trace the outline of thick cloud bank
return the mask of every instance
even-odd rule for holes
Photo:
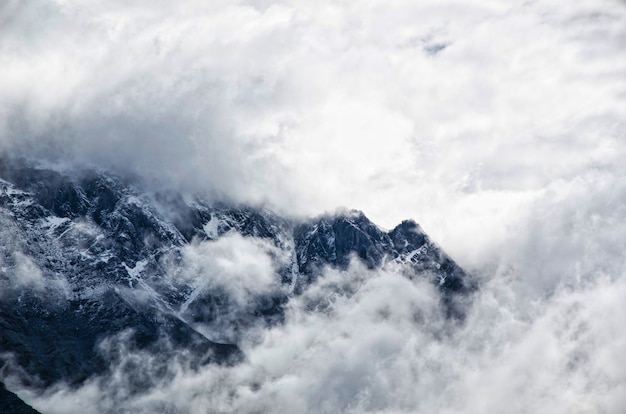
[[[624,371],[626,344],[620,311],[626,297],[626,285],[623,279],[618,281],[599,280],[580,289],[564,289],[546,300],[518,303],[509,276],[501,275],[483,288],[464,327],[451,325],[442,315],[433,286],[425,282],[417,283],[392,272],[369,271],[355,263],[347,272],[328,271],[311,289],[291,303],[285,324],[265,331],[261,340],[255,335],[243,342],[248,361],[233,367],[211,366],[197,369],[180,360],[163,362],[151,354],[130,353],[124,347],[114,359],[114,374],[90,382],[76,391],[59,387],[42,396],[22,394],[44,413],[95,412],[151,413],[156,412],[203,413],[212,412],[273,413],[277,412],[310,413],[364,412],[381,413],[478,413],[491,412],[620,413],[626,402],[624,391]],[[154,385],[146,392],[135,395],[129,393],[136,378],[150,378]]]
[[[464,327],[446,324],[429,287],[413,284],[392,272],[370,272],[355,265],[345,273],[330,272],[291,306],[284,325],[249,335],[246,364],[198,369],[172,362],[169,375],[145,395],[124,396],[124,375],[93,381],[76,391],[60,388],[42,396],[23,392],[43,412],[169,412],[170,408],[185,412],[507,412],[620,413],[626,405],[626,335],[623,319],[626,290],[626,3],[617,0],[473,1],[283,1],[26,1],[10,0],[0,5],[0,150],[6,154],[32,157],[60,167],[94,165],[136,177],[147,185],[176,188],[238,202],[263,203],[288,214],[312,214],[341,205],[363,209],[374,221],[390,227],[404,217],[414,217],[460,264],[477,273],[482,283]],[[196,278],[198,286],[215,286],[232,270],[248,266],[247,257],[258,258],[254,289],[271,290],[271,253],[264,244],[231,238],[220,243],[188,247],[185,269],[175,277]],[[128,355],[150,370],[149,355]],[[230,286],[241,301],[255,293]],[[30,271],[23,283],[38,285],[37,272]],[[12,257],[26,270],[31,264],[16,252]],[[223,255],[225,261],[206,262],[205,255]]]

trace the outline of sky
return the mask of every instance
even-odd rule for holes
[[[306,313],[308,297],[297,299],[287,325],[250,342],[251,363],[231,371],[211,370],[194,374],[176,367],[177,386],[163,387],[140,403],[152,404],[178,390],[197,390],[201,383],[216,387],[193,407],[223,404],[223,411],[279,406],[286,412],[370,411],[375,412],[497,412],[514,404],[514,412],[617,413],[626,401],[626,332],[621,325],[626,289],[626,3],[617,0],[439,1],[145,1],[7,0],[0,5],[0,151],[9,156],[27,156],[60,168],[95,166],[131,176],[148,187],[203,194],[211,199],[263,205],[285,215],[310,216],[344,207],[360,209],[377,224],[390,229],[403,219],[414,218],[459,264],[477,275],[483,285],[465,327],[444,333],[427,287],[415,291],[383,271],[371,275],[356,266],[348,280],[359,288],[326,319]],[[265,254],[259,245],[231,239],[221,246],[195,246],[189,257],[223,253],[242,244],[254,257]],[[420,308],[433,327],[405,336],[413,307]],[[268,386],[229,401],[219,381],[236,388],[257,381]],[[357,343],[352,360],[334,359],[320,367],[315,358]],[[74,396],[79,401],[108,401],[94,382]],[[398,302],[383,325],[375,312],[380,296]],[[261,259],[259,289],[266,289],[271,265]],[[63,390],[40,405],[51,408],[66,396]],[[331,272],[317,290],[324,293],[338,276]],[[345,331],[346,343],[323,335]],[[320,405],[320,395],[328,396],[328,406]],[[368,334],[376,326],[380,336]]]

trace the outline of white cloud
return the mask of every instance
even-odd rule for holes
[[[501,228],[517,217],[499,217],[491,193],[503,191],[509,200],[524,192],[536,193],[557,180],[569,179],[598,166],[620,170],[622,117],[625,104],[623,73],[626,61],[619,44],[624,35],[624,8],[609,1],[561,7],[560,2],[528,3],[459,2],[334,5],[216,3],[206,7],[191,1],[179,6],[69,1],[14,4],[3,44],[2,82],[5,132],[11,151],[29,141],[28,151],[47,153],[51,144],[87,163],[97,163],[130,170],[146,178],[250,202],[265,201],[290,212],[311,214],[340,205],[357,206],[387,227],[408,216],[415,217],[461,255],[465,252],[454,244],[467,233],[456,228],[467,223],[474,232],[495,215]],[[449,45],[434,56],[424,52],[429,44]],[[471,186],[463,186],[464,177],[475,172]],[[455,204],[463,204],[462,218],[455,215]],[[470,208],[477,216],[463,213]]]
[[[196,241],[182,248],[182,262],[172,269],[174,279],[181,278],[196,289],[217,290],[223,291],[236,301],[238,306],[243,306],[254,296],[266,295],[277,289],[280,283],[276,274],[279,265],[284,265],[283,253],[270,243],[262,239],[245,238],[237,233],[232,233],[224,236],[215,241]],[[274,255],[277,260],[272,260],[270,254]]]
[[[10,266],[11,267],[10,271],[3,271],[4,276],[8,277],[8,281],[12,288],[26,288],[43,289],[45,285],[43,274],[37,265],[33,262],[31,258],[20,252],[14,252]],[[8,270],[6,266],[8,264],[3,262],[3,270]]]
[[[625,279],[601,278],[578,288],[561,289],[552,296],[528,302],[515,300],[516,293],[506,274],[490,281],[480,292],[464,326],[453,326],[446,322],[439,308],[433,287],[425,281],[411,281],[395,273],[367,270],[355,262],[346,272],[329,270],[307,293],[291,302],[285,325],[264,331],[262,341],[242,342],[248,359],[235,367],[209,366],[191,370],[182,360],[169,363],[169,373],[155,378],[157,385],[144,394],[129,396],[129,372],[92,382],[75,391],[63,389],[42,397],[27,394],[42,412],[62,413],[75,411],[76,407],[92,406],[98,412],[204,412],[208,409],[218,412],[291,412],[314,413],[352,412],[402,412],[470,413],[512,411],[516,412],[549,410],[556,413],[587,412],[619,413],[623,406],[626,383],[623,368],[626,334],[621,328],[620,307],[626,297]],[[150,355],[124,352],[113,368],[135,366],[138,379],[154,370],[162,362]]]
[[[45,275],[29,251],[28,246],[14,220],[12,216],[3,211],[0,215],[0,300],[4,299],[6,295],[21,294],[24,290],[39,297],[49,297],[55,300],[64,299],[71,294],[67,281],[60,275]]]
[[[45,276],[37,264],[32,258],[17,250],[10,257],[6,258],[0,257],[0,300],[3,295],[10,293],[20,293],[26,291],[37,296],[43,297],[54,298],[54,300],[63,300],[71,295],[67,281],[61,277],[55,276]]]
[[[192,287],[178,311],[180,316],[192,323],[195,328],[213,341],[231,343],[238,343],[243,335],[250,335],[250,329],[263,324],[253,315],[255,311],[269,307],[267,298],[283,296],[287,289],[281,286],[281,278],[278,272],[280,268],[287,268],[291,257],[266,240],[253,238],[245,238],[237,233],[230,233],[214,241],[204,241],[194,240],[191,244],[182,247],[182,260],[165,261],[170,281],[176,284],[183,283]],[[207,297],[218,304],[205,303]]]

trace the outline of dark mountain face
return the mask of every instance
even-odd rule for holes
[[[410,265],[417,273],[428,270],[446,294],[460,293],[468,289],[464,282],[466,277],[463,271],[429,239],[418,224],[411,220],[404,221],[391,231],[385,232],[369,221],[362,212],[356,211],[330,217],[325,217],[312,222],[296,225],[294,232],[299,272],[307,276],[308,282],[315,278],[319,267],[329,265],[346,268],[354,255],[360,259],[370,268],[376,268],[384,265],[386,261],[394,261]]]
[[[428,238],[414,221],[405,221],[389,232],[382,230],[357,211],[347,211],[302,222],[281,218],[266,210],[247,207],[209,204],[199,199],[143,193],[110,175],[97,173],[65,174],[46,169],[2,164],[0,168],[0,355],[3,376],[25,371],[22,378],[29,386],[45,388],[58,381],[78,385],[93,375],[107,372],[107,356],[115,351],[117,337],[129,338],[132,349],[150,352],[165,361],[182,353],[189,356],[191,365],[216,364],[236,364],[245,357],[237,343],[238,333],[252,326],[283,323],[285,304],[321,277],[325,266],[347,269],[351,260],[360,260],[370,269],[397,265],[408,278],[430,278],[439,288],[442,304],[451,318],[462,318],[462,299],[472,290],[469,279],[461,268]],[[276,281],[272,288],[243,300],[228,294],[228,283],[220,285],[211,282],[213,274],[206,270],[200,285],[190,278],[170,278],[185,261],[186,249],[200,242],[214,243],[232,235],[258,241],[269,250]],[[137,389],[150,386],[150,378],[137,380]]]
[[[28,405],[21,400],[18,396],[11,392],[6,389],[3,383],[0,383],[0,412],[4,413],[17,414],[37,414],[38,412]]]

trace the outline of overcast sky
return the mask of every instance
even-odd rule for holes
[[[541,384],[556,389],[556,395],[532,389],[521,397],[539,412],[616,412],[625,404],[626,359],[626,333],[616,318],[624,314],[626,225],[626,2],[617,0],[467,1],[190,1],[7,0],[0,4],[0,150],[12,155],[27,155],[59,165],[91,164],[136,176],[148,185],[202,193],[214,199],[263,204],[288,215],[314,215],[341,206],[360,209],[377,224],[391,228],[403,218],[413,218],[465,268],[478,272],[486,285],[467,332],[433,352],[450,352],[462,340],[483,344],[464,348],[476,372],[449,372],[455,395],[472,392],[472,383],[487,393],[515,372],[520,376],[501,393],[503,406],[517,391]],[[567,372],[560,357],[536,356],[545,347],[556,355],[579,351],[584,369]],[[484,406],[468,397],[455,402],[482,413],[502,406]],[[569,317],[580,322],[582,333],[560,329]],[[346,307],[336,325],[357,325]],[[500,326],[500,337],[484,332],[484,324]],[[417,406],[407,394],[398,410]],[[504,368],[488,365],[491,351]],[[449,365],[465,363],[458,352]],[[304,373],[315,364],[299,360]],[[442,384],[424,382],[425,391]],[[281,339],[296,334],[287,327]],[[388,284],[390,295],[400,288]],[[392,378],[396,370],[381,373]]]

